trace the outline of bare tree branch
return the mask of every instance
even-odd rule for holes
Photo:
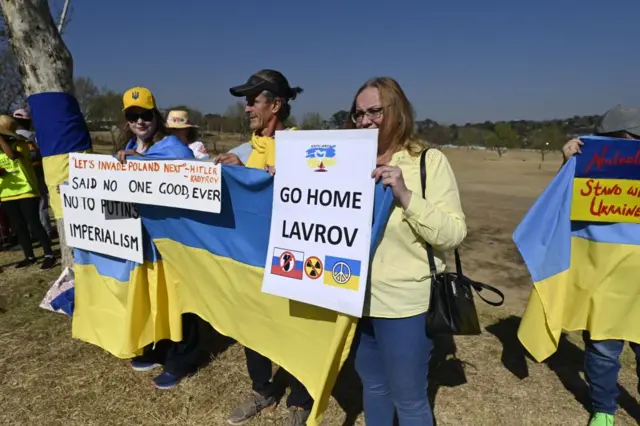
[[[59,33],[62,34],[66,26],[67,22],[68,13],[70,4],[70,0],[65,0],[64,3],[59,19],[57,27]]]

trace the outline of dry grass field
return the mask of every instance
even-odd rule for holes
[[[561,158],[549,155],[540,168],[539,154],[511,151],[500,159],[492,152],[457,150],[445,150],[457,175],[469,228],[469,235],[461,251],[466,272],[475,279],[500,287],[508,297],[504,307],[493,308],[478,302],[484,329],[483,335],[438,342],[439,354],[433,361],[430,385],[438,425],[586,425],[588,419],[586,386],[583,377],[583,350],[579,334],[569,334],[556,354],[545,363],[538,364],[526,356],[516,337],[516,332],[531,286],[530,279],[511,240],[511,234],[527,210],[558,169]],[[208,366],[173,390],[160,392],[151,386],[152,373],[134,373],[124,360],[117,359],[98,348],[71,338],[71,321],[67,317],[42,310],[38,306],[50,283],[61,271],[42,272],[35,267],[17,272],[11,265],[22,257],[16,250],[0,253],[0,381],[0,425],[223,425],[230,410],[247,395],[249,384],[243,353],[239,345],[232,345],[216,355]],[[333,426],[364,425],[359,385],[351,364],[343,369],[324,423]],[[633,425],[640,421],[637,387],[631,354],[626,348],[620,382],[623,391],[617,425]],[[248,424],[254,425],[278,425],[287,413],[281,408]]]

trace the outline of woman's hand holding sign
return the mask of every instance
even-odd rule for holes
[[[377,167],[372,174],[376,182],[382,180],[382,184],[391,187],[395,198],[397,199],[405,210],[408,208],[412,196],[412,192],[406,186],[400,167],[394,166],[385,166],[387,165]]]
[[[134,150],[121,150],[117,152],[117,157],[118,161],[122,164],[126,164],[126,157],[129,156],[137,156],[141,155]]]

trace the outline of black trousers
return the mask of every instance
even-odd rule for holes
[[[199,368],[208,362],[211,350],[210,342],[214,334],[214,330],[209,323],[203,320],[197,315],[190,313],[182,314],[182,325],[183,339],[179,342],[175,342],[168,340],[163,340],[156,343],[155,348],[151,345],[145,347],[142,355],[135,359],[147,362],[156,362],[164,365],[164,370],[172,374],[181,376],[195,373]]]
[[[245,347],[246,360],[249,375],[252,381],[252,389],[256,392],[265,397],[274,395],[275,391],[272,379],[272,363],[270,359],[250,349]],[[291,391],[287,401],[287,407],[300,407],[306,409],[311,409],[314,401],[303,384],[289,373],[287,371],[288,382]]]
[[[35,257],[34,255],[29,228],[34,232],[34,236],[38,239],[43,249],[45,255],[53,255],[50,239],[40,220],[39,213],[40,209],[39,205],[40,197],[32,197],[2,202],[2,207],[9,217],[11,225],[17,234],[19,243],[26,258],[31,258]]]

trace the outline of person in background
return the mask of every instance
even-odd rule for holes
[[[0,168],[4,170],[0,179],[0,200],[2,207],[9,217],[12,228],[14,228],[26,259],[16,263],[15,268],[24,268],[32,265],[37,262],[33,249],[29,231],[29,225],[40,242],[45,257],[39,269],[46,270],[53,268],[56,262],[49,237],[40,220],[39,213],[39,199],[40,195],[36,175],[31,163],[31,157],[25,137],[17,134],[18,123],[8,115],[0,115]]]
[[[169,134],[164,124],[165,122],[158,109],[153,95],[147,88],[136,87],[127,91],[123,96],[124,112],[127,122],[124,134],[124,148],[117,153],[118,160],[124,164],[127,156],[137,156],[158,159],[166,158],[175,159],[194,159],[193,152],[177,136]],[[157,367],[164,366],[161,374],[153,378],[153,385],[159,389],[171,389],[187,376],[196,372],[199,367],[209,359],[203,339],[213,334],[211,327],[196,315],[189,313],[182,315],[183,340],[179,342],[164,340],[144,348],[143,354],[132,359],[130,365],[136,371],[149,371]]]
[[[227,165],[240,165],[244,164],[248,167],[264,170],[269,166],[274,166],[275,158],[275,147],[274,134],[276,130],[285,130],[284,121],[290,116],[291,108],[289,104],[303,89],[296,87],[292,88],[287,80],[280,72],[273,70],[261,70],[251,76],[245,84],[231,88],[230,93],[236,97],[244,97],[246,101],[246,112],[250,121],[249,126],[253,133],[250,143],[251,151],[245,161],[241,161],[238,155],[231,153],[217,155],[213,161]],[[232,425],[244,424],[253,417],[276,406],[276,390],[272,381],[273,376],[271,360],[255,351],[245,347],[247,368],[252,384],[253,395],[243,403],[234,409],[227,421]],[[291,375],[287,374],[291,391],[287,399],[289,414],[286,426],[301,426],[305,424],[313,405],[313,399],[302,383]]]
[[[16,133],[23,136],[28,140],[28,144],[30,151],[32,163],[38,182],[39,192],[40,190],[39,213],[40,221],[52,240],[57,238],[57,230],[53,228],[50,221],[49,206],[49,194],[46,184],[42,162],[42,156],[36,139],[35,134],[32,130],[32,121],[29,112],[24,109],[18,109],[13,113],[13,117],[18,124],[18,129]],[[35,237],[33,230],[31,230],[31,234]]]
[[[588,331],[584,330],[583,335],[583,340],[585,344],[585,357],[584,364],[585,378],[589,387],[592,412],[589,426],[614,426],[614,417],[618,407],[617,400],[620,394],[620,390],[617,383],[621,365],[619,359],[624,348],[625,342],[621,340],[592,340]],[[617,105],[605,113],[595,125],[594,134],[600,136],[624,139],[640,140],[640,109],[633,108]],[[578,139],[572,139],[563,146],[563,165],[567,163],[572,156],[581,154],[581,147],[585,144]],[[635,355],[637,374],[640,380],[640,345],[636,342],[630,342],[630,346]],[[640,384],[637,390],[640,394]]]
[[[447,159],[441,151],[429,148],[425,157],[427,176],[426,198],[422,197],[420,170],[421,153],[427,148],[415,138],[412,106],[397,81],[388,77],[370,79],[358,89],[351,106],[349,128],[366,129],[379,129],[377,168],[372,173],[373,177],[392,190],[395,202],[384,232],[371,263],[370,287],[366,295],[363,316],[359,322],[354,344],[356,370],[362,380],[365,421],[368,426],[392,426],[396,413],[400,426],[431,426],[434,422],[427,392],[429,363],[434,344],[426,328],[426,315],[430,301],[430,268],[425,243],[432,244],[438,273],[445,271],[444,252],[457,248],[466,237],[467,229],[455,176]]]
[[[193,154],[196,159],[209,159],[210,156],[203,142],[198,140],[198,127],[190,122],[187,111],[175,110],[171,110],[168,114],[165,126],[170,133],[176,136],[186,145],[192,150]]]

